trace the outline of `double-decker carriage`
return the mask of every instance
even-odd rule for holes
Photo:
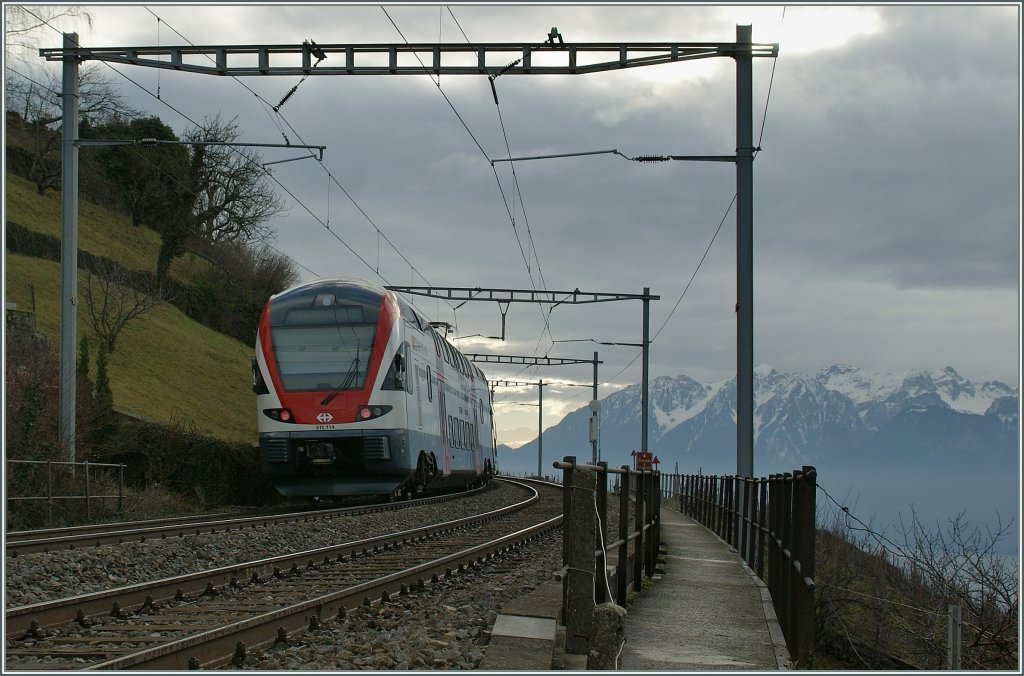
[[[352,495],[411,496],[422,492],[485,483],[495,472],[494,440],[490,394],[484,374],[441,336],[417,310],[396,294],[368,281],[338,278],[302,283],[269,298],[259,324],[253,367],[262,469],[282,495],[317,499]]]

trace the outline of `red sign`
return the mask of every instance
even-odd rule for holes
[[[636,453],[636,466],[638,470],[647,470],[651,469],[652,457],[653,459],[652,453],[645,451],[641,451]]]

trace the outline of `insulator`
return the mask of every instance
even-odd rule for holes
[[[635,161],[644,163],[657,162],[664,162],[671,159],[665,156],[647,155],[643,155],[632,158],[634,162]]]
[[[523,59],[516,59],[508,64],[497,73],[494,77],[497,77],[506,73],[519,64]]]

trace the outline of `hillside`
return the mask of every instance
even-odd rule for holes
[[[171,305],[165,303],[127,327],[108,363],[115,407],[161,422],[188,422],[204,433],[228,441],[254,442],[256,435],[250,368],[252,347],[202,326]],[[80,205],[79,248],[114,260],[131,269],[154,271],[159,243],[158,234],[143,227],[133,228],[126,216],[102,208],[83,200]],[[44,332],[58,351],[60,316],[60,264],[5,252],[4,272],[5,301],[17,303],[20,310],[35,310],[37,328]],[[5,177],[6,219],[39,233],[60,236],[60,193],[37,195],[33,184],[8,172]],[[171,277],[187,282],[191,267],[202,264],[186,256],[172,267]],[[78,324],[79,338],[90,334],[80,306]],[[85,273],[80,270],[79,285],[84,283]]]

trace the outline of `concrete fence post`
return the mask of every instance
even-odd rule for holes
[[[565,608],[566,652],[573,654],[589,654],[595,600],[594,596],[597,530],[597,516],[595,508],[596,472],[586,467],[576,467],[571,470],[570,497],[571,507],[569,529],[564,536],[568,539],[567,599]]]
[[[596,543],[597,554],[595,565],[595,600],[598,605],[609,600],[607,590],[607,561],[606,551],[609,530],[607,520],[607,461],[600,461],[596,464],[602,468],[597,472],[596,489],[596,513],[599,536]]]
[[[576,460],[575,456],[564,456],[563,462],[571,466],[563,470],[562,484],[563,520],[562,559],[563,568],[568,568],[570,560],[570,550],[571,516],[572,510],[570,501],[572,476]],[[562,585],[562,598],[560,622],[565,625],[565,616],[568,605],[568,578],[563,578]]]

